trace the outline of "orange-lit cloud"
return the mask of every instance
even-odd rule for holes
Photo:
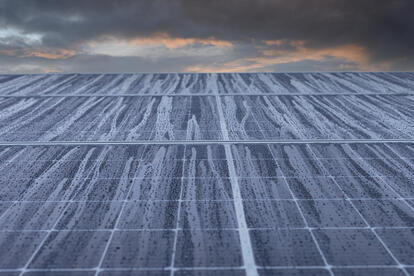
[[[221,55],[232,50],[233,50],[233,45],[230,41],[219,40],[212,37],[203,39],[199,38],[187,38],[173,37],[165,33],[158,33],[147,37],[136,37],[129,39],[124,39],[111,36],[103,36],[96,40],[90,41],[85,44],[80,46],[84,53],[99,55],[116,56],[120,57],[135,56],[156,59],[171,57],[198,56],[208,56]],[[204,47],[185,47],[196,44],[202,45]]]
[[[22,54],[21,57],[39,57],[49,59],[65,59],[75,55],[77,53],[73,50],[64,49],[44,50],[37,50],[25,49]]]
[[[182,38],[172,37],[166,33],[159,33],[149,37],[140,37],[128,40],[130,44],[148,45],[152,46],[155,45],[163,45],[170,49],[174,49],[184,47],[193,44],[197,43],[205,45],[210,45],[218,47],[231,47],[234,45],[228,41],[215,39],[214,37],[210,37],[205,39],[195,38]]]
[[[368,63],[369,57],[365,48],[361,46],[353,44],[344,45],[340,46],[316,49],[306,48],[304,41],[291,41],[288,45],[294,46],[296,50],[266,49],[261,51],[263,55],[268,57],[277,56],[279,61],[289,60],[289,62],[293,62],[305,59],[309,59],[313,60],[320,61],[327,57],[327,56],[341,58],[349,61],[361,63]],[[282,44],[273,44],[273,41],[265,43],[268,45],[280,45]]]
[[[76,51],[72,50],[64,49],[33,49],[28,48],[24,49],[16,49],[4,50],[0,50],[0,54],[9,56],[24,57],[38,57],[48,59],[65,59],[72,56],[76,55]]]
[[[265,47],[259,47],[260,56],[242,58],[222,64],[212,64],[191,66],[186,69],[192,72],[241,72],[262,71],[266,68],[283,64],[293,63],[308,60],[323,62],[329,58],[333,58],[346,61],[347,64],[341,64],[339,70],[349,70],[354,68],[350,63],[356,65],[359,70],[379,71],[390,69],[391,63],[372,63],[367,49],[359,45],[353,44],[331,47],[315,49],[316,48],[307,48],[304,41],[273,40],[275,41],[265,41]],[[277,49],[283,45],[293,46],[293,49]],[[277,48],[270,48],[275,45]]]
[[[238,59],[233,61],[224,63],[215,63],[203,65],[196,65],[187,67],[185,71],[197,73],[210,73],[212,72],[219,73],[248,72],[253,71],[257,72],[268,71],[264,67],[266,65],[256,64],[246,64],[246,59]]]
[[[49,74],[54,73],[60,73],[61,71],[60,69],[54,68],[47,68],[43,70],[43,73]]]
[[[265,44],[270,46],[275,45],[273,46],[289,45],[295,47],[300,47],[304,45],[305,45],[305,41],[297,40],[292,40],[282,39],[280,40],[270,40],[264,41]]]
[[[14,50],[0,50],[0,55],[15,56],[16,56],[16,51]]]
[[[221,73],[230,72],[228,73],[237,72],[248,72],[253,70],[258,72],[260,71],[264,71],[263,66],[259,64],[254,63],[254,64],[245,59],[236,59],[236,60],[224,63],[217,63],[217,62],[210,64],[206,64],[190,66],[185,69],[189,72],[203,73],[207,73],[214,72]]]
[[[267,65],[297,62],[305,60],[322,61],[326,60],[329,57],[344,60],[348,62],[357,64],[360,70],[368,70],[373,71],[384,70],[388,70],[391,64],[385,63],[378,63],[372,64],[368,50],[364,47],[356,44],[350,44],[333,47],[319,48],[320,49],[310,48],[306,48],[304,41],[294,41],[289,45],[295,46],[295,51],[290,50],[268,49],[261,51],[263,55],[262,57],[250,58],[248,60],[256,62],[259,64]],[[345,64],[343,68],[340,69],[347,69]]]

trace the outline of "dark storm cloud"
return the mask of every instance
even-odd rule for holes
[[[189,62],[188,59],[176,58],[166,58],[162,60],[156,60],[139,57],[116,57],[101,55],[78,55],[62,60],[61,59],[47,60],[36,57],[26,57],[23,62],[12,57],[8,56],[0,56],[0,64],[8,64],[10,68],[14,68],[14,70],[10,70],[9,73],[21,73],[19,72],[31,73],[71,72],[85,73],[92,72],[108,73],[115,72],[137,72],[136,68],[143,68],[139,71],[146,72],[167,72],[184,71],[187,63]],[[190,62],[202,62],[199,60],[193,60]],[[111,63],[111,67],[107,65]]]
[[[414,1],[410,0],[237,0],[151,0],[144,1],[130,0],[75,0],[67,1],[45,0],[1,0],[0,5],[0,27],[16,28],[25,33],[33,33],[42,35],[41,46],[48,48],[68,48],[75,49],[84,42],[101,39],[106,36],[122,39],[130,39],[136,37],[147,37],[157,33],[168,33],[171,37],[207,39],[212,37],[239,44],[259,43],[265,40],[281,40],[304,41],[307,48],[316,49],[354,44],[366,48],[372,63],[379,62],[392,62],[392,68],[401,70],[412,69],[414,65],[414,18],[411,13],[414,9]],[[13,43],[9,42],[7,46],[9,49]]]

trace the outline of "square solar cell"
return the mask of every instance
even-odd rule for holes
[[[241,148],[236,152],[233,153],[235,169],[236,169],[237,176],[242,177],[267,177],[265,178],[272,177],[283,177],[278,171],[278,166],[274,160],[270,159],[255,159],[249,148],[246,145],[245,148]]]
[[[213,177],[183,178],[182,181],[183,185],[182,198],[184,200],[228,200],[233,198],[233,194],[232,190],[231,181],[229,178],[217,176]]]
[[[337,229],[322,229],[320,230],[315,230],[314,233],[323,253],[324,253],[329,264],[341,266],[345,265],[387,265],[396,264],[385,248],[373,233],[369,230]]]
[[[404,143],[399,143],[397,144],[389,144],[389,148],[397,155],[402,158],[414,159],[414,148],[412,144]]]
[[[47,230],[52,229],[54,224],[59,218],[62,214],[66,207],[67,203],[57,202],[17,202],[10,207],[0,218],[0,229],[7,230]]]
[[[104,252],[106,244],[110,237],[110,231],[55,231],[50,233],[45,241],[29,265],[29,268],[57,268],[64,269],[93,268],[98,266],[101,257]]]
[[[120,213],[123,203],[118,201],[114,201],[106,202],[72,202],[69,206],[65,211],[57,223],[55,229],[63,229],[67,230],[76,229],[81,229],[85,230],[90,229],[113,229]]]
[[[262,266],[323,266],[324,264],[317,247],[315,244],[309,231],[305,230],[249,230],[255,257],[256,264]]]
[[[355,200],[353,202],[356,207],[359,211],[366,219],[371,226],[376,227],[393,227],[397,226],[406,227],[414,226],[414,208],[413,208],[402,200]]]
[[[329,177],[321,176],[323,177],[300,177],[302,178],[293,177],[285,178],[288,185],[293,193],[295,198],[300,199],[336,199],[345,198],[345,196],[341,189],[336,185],[335,180]]]
[[[291,199],[292,197],[290,190],[283,178],[238,178],[238,184],[240,187],[241,195],[243,199]]]
[[[384,182],[399,195],[399,197],[407,198],[414,197],[414,177],[410,176],[406,176],[399,174],[401,175],[397,175],[388,177],[383,177]]]
[[[24,273],[23,275],[26,276],[56,276],[83,276],[81,275],[91,276],[95,275],[95,272],[94,271],[82,270],[77,270],[75,271],[29,271]]]
[[[217,269],[205,270],[199,269],[201,270],[179,270],[175,272],[174,271],[174,275],[179,276],[211,276],[220,275],[239,276],[245,276],[246,274],[244,270],[232,269],[227,269],[223,270]]]
[[[1,202],[0,200],[0,217],[2,217],[3,213],[5,213],[9,208],[9,207],[13,205],[13,203],[11,202]]]
[[[182,182],[182,178],[178,177],[172,177],[170,178],[136,178],[131,180],[132,184],[131,190],[128,196],[128,200],[178,200],[180,196],[180,191]]]
[[[174,239],[174,231],[150,231],[145,230],[141,231],[115,231],[103,261],[103,268],[161,268],[168,267],[171,263]]]
[[[292,155],[287,159],[278,159],[277,162],[283,175],[286,177],[296,177],[300,178],[309,177],[315,177],[328,175],[318,163],[315,159],[306,158],[308,159],[302,159],[302,157],[296,155]]]
[[[185,201],[181,203],[179,227],[185,229],[214,229],[237,228],[237,220],[234,208],[234,201]]]
[[[132,180],[128,177],[124,178],[108,178],[102,177],[104,178],[90,178],[86,179],[84,178],[79,180],[77,179],[71,179],[69,187],[74,187],[76,194],[72,199],[79,201],[100,201],[121,200],[125,199],[130,188],[132,184]]]
[[[184,170],[184,177],[189,177],[187,178],[194,177],[229,177],[229,174],[226,160],[216,160],[194,159],[186,160]]]
[[[344,200],[300,200],[299,205],[306,220],[307,220],[309,227],[365,227],[367,226],[364,221],[359,214],[349,202]]]
[[[250,228],[300,228],[305,226],[303,219],[297,206],[294,201],[282,200],[244,200],[243,202],[247,225]]]
[[[330,275],[329,271],[328,270],[320,269],[259,269],[258,272],[260,276],[270,276],[274,275],[289,276],[303,275],[310,276],[320,276],[318,275],[325,276]]]
[[[125,205],[117,226],[120,229],[170,229],[175,228],[177,218],[178,202],[176,201],[132,201],[125,203]]]
[[[333,271],[335,275],[342,276],[351,276],[366,275],[370,275],[387,276],[389,275],[402,276],[406,274],[400,269],[394,268],[334,268]]]
[[[339,177],[335,177],[333,178],[340,187],[348,197],[357,199],[360,198],[374,199],[379,198],[395,198],[399,197],[383,178],[378,177],[366,176],[341,176]]]
[[[242,258],[238,231],[230,230],[180,230],[178,233],[177,246],[174,265],[177,267],[232,267],[236,266],[237,267],[242,265]]]
[[[0,236],[0,269],[16,269],[25,267],[33,254],[35,253],[38,247],[46,236],[47,232],[31,231],[27,232],[21,231],[10,231],[6,232],[2,232]]]
[[[196,159],[201,160],[226,160],[226,156],[223,145],[212,144],[202,145],[194,145],[188,144],[185,149],[184,158],[188,160]]]
[[[155,270],[157,269],[151,270],[144,270],[146,269],[140,270],[114,270],[110,269],[112,270],[106,270],[102,271],[97,275],[102,276],[113,276],[111,275],[118,276],[168,276],[172,273],[171,272],[167,270]]]
[[[414,247],[414,229],[410,228],[411,229],[381,229],[375,230],[400,263],[407,265],[414,265],[414,255],[412,254]]]

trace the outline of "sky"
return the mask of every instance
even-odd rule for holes
[[[72,0],[68,1],[52,0],[0,0],[0,73],[13,73],[162,72],[265,72],[346,71],[414,71],[414,0]]]

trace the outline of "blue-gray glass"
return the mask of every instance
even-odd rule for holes
[[[146,275],[204,276],[219,275],[397,275],[414,274],[414,165],[414,73],[406,72],[344,73],[226,73],[58,74],[0,75],[0,275],[53,275],[62,276],[95,275],[141,276]]]

